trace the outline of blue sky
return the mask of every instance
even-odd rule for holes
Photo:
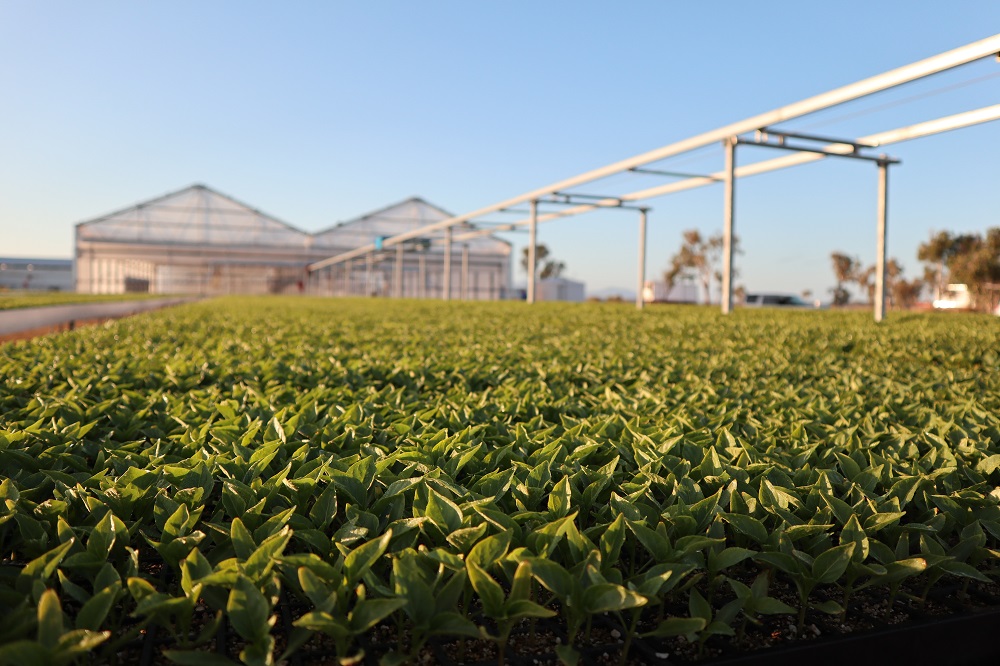
[[[71,256],[73,224],[200,181],[306,230],[315,230],[416,194],[458,214],[1000,32],[1000,2],[683,3],[679,2],[299,2],[41,3],[4,0],[0,9],[0,255]],[[828,254],[835,249],[874,260],[876,177],[874,166],[841,159],[747,179],[738,184],[737,231],[744,245],[739,282],[754,290],[826,293],[833,282]],[[920,275],[915,249],[932,229],[979,230],[1000,224],[996,159],[1000,122],[890,148],[904,163],[891,173],[889,253],[901,260],[910,276]],[[1000,98],[1000,63],[990,60],[787,124],[786,128],[849,138],[996,103]],[[607,211],[540,225],[539,238],[591,290],[635,285],[635,213]],[[711,187],[651,201],[648,276],[658,275],[678,248],[682,229],[698,228],[709,234],[722,228],[722,187]],[[722,149],[714,147],[661,163],[660,168],[705,172],[721,168]],[[638,176],[621,176],[579,190],[618,194],[654,184]],[[773,157],[757,149],[740,160]],[[518,252],[527,235],[510,234]]]

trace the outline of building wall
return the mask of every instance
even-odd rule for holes
[[[74,290],[73,263],[70,259],[63,260],[17,258],[0,258],[0,290],[63,291],[70,291]]]
[[[362,258],[319,270],[310,280],[308,290],[312,294],[336,296],[369,296],[419,298],[444,298],[444,256],[440,253],[404,254],[402,262],[401,293],[397,294],[395,278],[396,264],[394,253],[387,252],[380,258],[373,259],[370,273],[367,260]],[[470,254],[464,284],[461,255],[456,252],[451,261],[450,298],[455,299],[480,300],[497,300],[506,298],[509,291],[509,255],[491,254]]]
[[[129,291],[145,291],[151,293],[187,293],[200,295],[288,293],[298,291],[300,281],[304,290],[305,264],[326,254],[310,256],[300,248],[204,247],[179,245],[84,241],[78,238],[76,245],[76,290],[82,293],[125,293]]]
[[[308,292],[319,295],[357,296],[394,296],[395,252],[384,252],[374,257],[370,277],[364,257],[308,275],[304,266],[349,249],[255,248],[198,247],[175,245],[85,241],[77,238],[75,289],[82,293],[125,293],[130,291],[156,293],[186,293],[203,295],[242,294],[283,294]],[[470,300],[494,300],[505,298],[509,290],[509,254],[490,253],[486,254],[470,253],[466,291]],[[442,298],[444,255],[440,252],[412,253],[403,256],[403,296],[409,298]],[[462,262],[460,252],[452,256],[451,277],[451,298],[462,298]]]
[[[547,279],[536,281],[536,299],[539,301],[558,301],[581,302],[585,300],[585,283],[570,280],[562,278]]]

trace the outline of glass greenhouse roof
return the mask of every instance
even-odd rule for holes
[[[310,235],[203,185],[194,185],[182,190],[78,225],[78,232],[80,240],[149,243],[167,243],[193,245],[258,246],[308,247]]]
[[[436,222],[454,217],[453,215],[417,197],[393,205],[339,224],[326,230],[314,233],[313,242],[315,247],[354,248],[375,242],[378,237],[386,238]],[[506,253],[510,250],[506,242],[493,237],[484,236],[461,242],[475,251]],[[477,228],[471,224],[455,225],[453,233],[458,234]],[[436,231],[427,235],[432,239],[441,239],[444,235],[442,231]]]
[[[452,217],[450,213],[415,197],[313,234],[307,233],[204,185],[196,184],[184,189],[77,225],[78,239],[82,241],[195,246],[253,247],[348,250],[375,242],[380,237],[389,237]],[[509,254],[509,244],[494,237],[484,236],[461,242],[474,252]],[[474,229],[473,225],[465,224],[454,227],[455,234]],[[443,237],[443,231],[435,231],[427,237],[438,241]],[[438,242],[434,249],[441,250]]]

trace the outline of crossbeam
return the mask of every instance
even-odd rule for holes
[[[594,200],[602,200],[616,198],[608,195],[602,195],[575,193],[553,192],[549,197],[561,197],[568,201],[569,199],[574,198]],[[549,201],[544,198],[539,201]]]
[[[853,151],[845,153],[832,150],[828,148],[814,148],[806,146],[800,146],[784,143],[776,143],[736,137],[734,140],[736,144],[771,148],[781,150],[811,153],[819,154],[825,156],[871,161],[880,164],[899,164],[900,160],[883,156],[863,155]],[[839,142],[830,145],[850,145],[855,148],[855,143]]]
[[[599,202],[616,201],[617,203],[606,206],[607,208],[627,210],[641,210],[642,207],[628,205],[616,197],[611,197],[604,195],[584,195],[558,194],[554,196],[563,197],[563,200],[549,199],[543,199],[538,201],[539,204],[577,206],[584,202],[571,200],[574,197],[595,200]]]
[[[848,141],[822,136],[774,129],[772,128],[762,128],[755,133],[763,140],[767,141],[770,136],[774,136],[780,139],[793,138],[818,143],[832,144],[843,143],[852,146],[855,151],[867,148],[873,148],[878,146],[867,143],[854,141]]]

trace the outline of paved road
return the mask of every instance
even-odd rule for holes
[[[82,321],[106,318],[117,318],[192,301],[196,299],[175,297],[170,298],[127,301],[118,301],[12,309],[0,311],[0,336],[14,334],[26,331],[64,325],[72,321]]]

